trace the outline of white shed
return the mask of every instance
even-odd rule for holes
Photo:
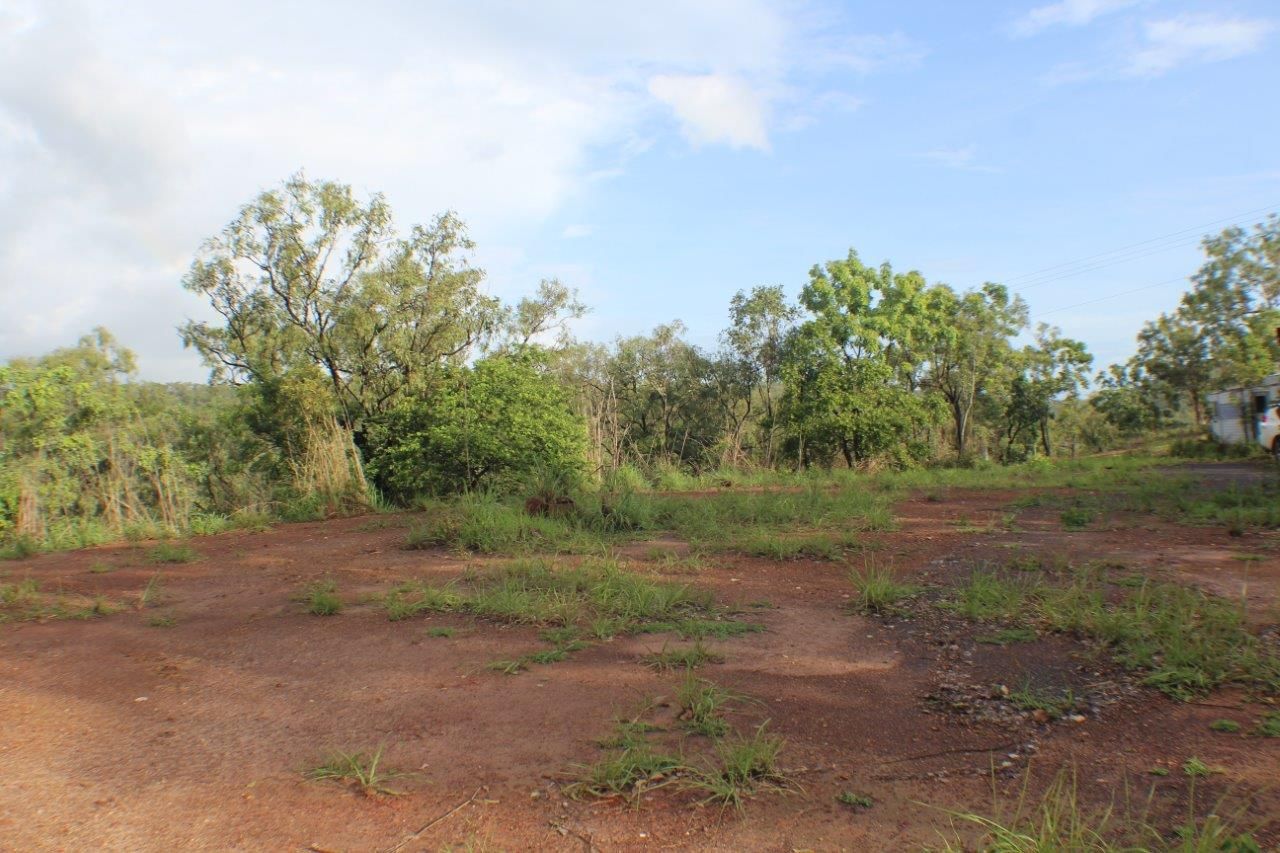
[[[1257,420],[1259,415],[1280,404],[1280,374],[1272,374],[1264,379],[1260,385],[1227,389],[1209,393],[1208,400],[1211,432],[1215,439],[1224,444],[1241,444],[1255,441],[1258,435]]]

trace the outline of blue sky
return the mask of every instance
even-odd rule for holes
[[[838,3],[735,0],[699,3],[470,3],[271,4],[227,2],[216,19],[197,4],[24,3],[0,0],[0,356],[38,353],[104,323],[138,351],[144,377],[199,380],[205,374],[172,329],[207,309],[178,286],[194,249],[258,191],[298,169],[386,193],[404,226],[451,207],[468,220],[493,292],[512,298],[550,275],[579,288],[594,312],[577,327],[579,336],[603,340],[681,318],[698,344],[714,346],[732,292],[758,284],[783,283],[794,295],[811,265],[849,251],[964,288],[994,280],[1021,287],[1034,315],[1089,343],[1101,366],[1128,355],[1141,322],[1173,306],[1198,262],[1197,225],[1254,220],[1280,205],[1280,115],[1268,107],[1280,78],[1280,7],[1256,0],[1035,0],[999,2]],[[1029,273],[1172,234],[1178,236],[1036,277]]]

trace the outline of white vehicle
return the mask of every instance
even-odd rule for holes
[[[1260,445],[1269,451],[1280,461],[1280,405],[1273,404],[1259,414],[1256,425],[1257,431],[1257,440]]]
[[[1271,374],[1257,386],[1226,389],[1210,393],[1208,397],[1211,433],[1216,440],[1224,444],[1243,444],[1255,441],[1280,459],[1280,396],[1280,374]]]

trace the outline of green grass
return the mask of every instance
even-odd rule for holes
[[[153,563],[160,564],[172,564],[189,563],[198,559],[200,555],[195,549],[183,543],[160,542],[148,552],[148,560]]]
[[[1020,710],[1031,711],[1043,711],[1052,720],[1060,719],[1075,708],[1076,698],[1073,692],[1069,689],[1061,691],[1044,688],[1035,687],[1028,681],[1016,690],[1011,691],[1008,697],[1010,703]]]
[[[103,574],[112,572],[115,568],[114,566],[104,561],[96,561],[91,564],[88,570],[90,573],[97,574]]]
[[[1152,796],[1136,811],[1130,803],[1094,808],[1087,807],[1078,795],[1075,773],[1062,770],[1039,797],[1030,796],[1030,778],[1024,783],[1022,791],[1013,806],[997,799],[992,814],[947,811],[951,819],[951,836],[943,834],[943,850],[955,853],[977,849],[997,853],[1137,853],[1160,850],[1169,853],[1247,853],[1261,850],[1252,837],[1238,825],[1238,818],[1224,817],[1216,811],[1203,817],[1196,817],[1194,787],[1190,795],[1190,810],[1186,820],[1170,829],[1156,825],[1149,812]],[[957,823],[976,829],[978,838],[964,838],[956,828]]]
[[[1225,684],[1235,684],[1268,692],[1280,692],[1280,659],[1247,629],[1240,604],[1171,583],[1148,583],[1117,596],[1087,574],[1081,574],[1068,587],[1043,587],[1037,607],[1040,621],[1053,630],[1073,633],[1104,643],[1124,667],[1146,671],[1145,682],[1173,697],[1186,700]]]
[[[966,618],[976,621],[1009,620],[1016,618],[1021,614],[1026,596],[1026,585],[988,570],[977,570],[956,590],[956,594],[939,604]]]
[[[1252,733],[1256,736],[1274,738],[1280,737],[1280,712],[1270,712],[1262,716]]]
[[[980,635],[975,639],[979,643],[1004,646],[1020,643],[1034,642],[1039,636],[1034,629],[1025,627],[1013,627],[1004,629],[988,634]]]
[[[1094,521],[1095,513],[1086,507],[1069,507],[1061,513],[1060,520],[1065,530],[1078,531],[1085,530]]]
[[[521,503],[491,495],[472,495],[448,502],[431,501],[424,503],[425,519],[411,530],[406,539],[406,548],[449,547],[464,552],[521,556],[539,553],[598,553],[610,544],[672,530],[701,550],[739,551],[777,559],[803,558],[834,559],[856,544],[856,532],[892,528],[891,497],[868,489],[833,489],[807,485],[803,488],[744,493],[729,492],[698,496],[627,491],[574,494],[574,506],[555,518],[528,514]]]
[[[846,790],[837,795],[836,800],[839,804],[846,806],[852,809],[866,809],[874,806],[874,801],[871,796],[863,794],[857,794]]]
[[[855,596],[851,602],[851,607],[857,611],[866,614],[886,615],[895,611],[899,604],[920,592],[917,586],[897,582],[891,569],[869,564],[862,571],[850,570],[849,577],[856,590]]]
[[[980,637],[983,642],[1019,639],[1013,632],[1044,630],[1073,635],[1104,646],[1123,667],[1143,673],[1143,682],[1183,701],[1228,683],[1268,693],[1280,692],[1280,657],[1247,628],[1240,604],[1172,583],[1154,582],[1119,574],[1122,566],[1090,564],[1066,571],[1009,576],[987,569],[977,569],[938,605],[971,621],[1005,623],[1001,632]]]
[[[156,614],[151,617],[147,623],[150,627],[160,627],[164,628],[173,627],[177,624],[177,620],[173,615],[167,614]]]
[[[387,786],[390,781],[410,774],[387,770],[381,766],[384,748],[380,746],[372,752],[353,752],[333,751],[321,765],[305,773],[307,778],[318,781],[334,781],[353,787],[364,795],[381,794],[397,795],[400,793]]]
[[[336,581],[330,579],[322,579],[309,584],[301,596],[308,613],[319,616],[332,616],[340,613],[343,608],[343,601],[337,593]]]
[[[722,715],[730,704],[742,700],[738,695],[709,681],[696,678],[690,670],[677,689],[676,700],[680,708],[681,724],[687,732],[712,738],[721,738],[729,732],[729,725]]]
[[[613,732],[607,737],[599,741],[599,746],[605,749],[630,750],[647,746],[647,734],[660,730],[659,727],[641,720],[637,717],[629,720],[617,720]]]
[[[719,804],[722,808],[733,807],[741,811],[745,798],[766,787],[778,789],[786,787],[789,782],[778,765],[778,757],[784,745],[783,738],[766,733],[767,723],[760,725],[751,735],[728,735],[716,744],[715,762],[696,773],[689,784],[705,795],[702,804]]]
[[[1213,731],[1225,733],[1231,733],[1238,732],[1241,728],[1240,722],[1230,719],[1219,719],[1212,722],[1209,727]]]
[[[40,550],[39,544],[33,537],[22,535],[13,538],[0,546],[0,560],[22,560],[38,554]]]
[[[596,763],[583,767],[578,781],[566,787],[566,793],[575,799],[584,796],[603,797],[617,795],[633,799],[645,791],[659,788],[678,780],[681,774],[688,770],[683,756],[657,752],[645,741],[611,752]]]
[[[686,669],[691,670],[708,663],[718,663],[724,660],[723,656],[708,649],[699,641],[692,646],[683,648],[671,649],[664,647],[661,651],[645,655],[642,659],[646,666],[661,671],[668,671],[678,669]]]
[[[456,633],[454,629],[449,627],[436,626],[428,629],[426,633],[428,637],[439,638],[450,638]]]
[[[644,631],[672,631],[703,636],[725,636],[754,629],[743,623],[728,619],[714,605],[711,595],[685,584],[656,580],[625,570],[615,560],[588,558],[575,567],[559,567],[545,559],[518,560],[500,568],[471,574],[458,581],[440,586],[417,581],[395,587],[383,600],[389,618],[397,620],[428,612],[455,612],[503,622],[544,626],[572,626],[601,638]]]

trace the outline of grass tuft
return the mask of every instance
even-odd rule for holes
[[[387,782],[410,774],[386,770],[380,766],[385,746],[380,746],[372,753],[333,751],[324,763],[306,773],[307,778],[318,781],[331,780],[353,787],[366,796],[376,794],[399,795],[399,792],[388,787]]]
[[[331,579],[323,579],[314,582],[306,587],[302,597],[307,610],[311,615],[324,616],[336,615],[343,610],[343,601],[337,594],[336,582]]]
[[[723,663],[724,657],[706,648],[701,641],[696,641],[693,646],[675,649],[669,649],[664,647],[662,651],[645,655],[642,660],[648,667],[661,671],[666,671],[678,669],[686,669],[691,670],[708,663]]]
[[[901,583],[896,580],[891,569],[869,564],[860,572],[851,569],[849,576],[856,589],[856,596],[850,605],[857,611],[866,614],[886,615],[895,611],[899,603],[917,594],[920,589],[915,586]]]

